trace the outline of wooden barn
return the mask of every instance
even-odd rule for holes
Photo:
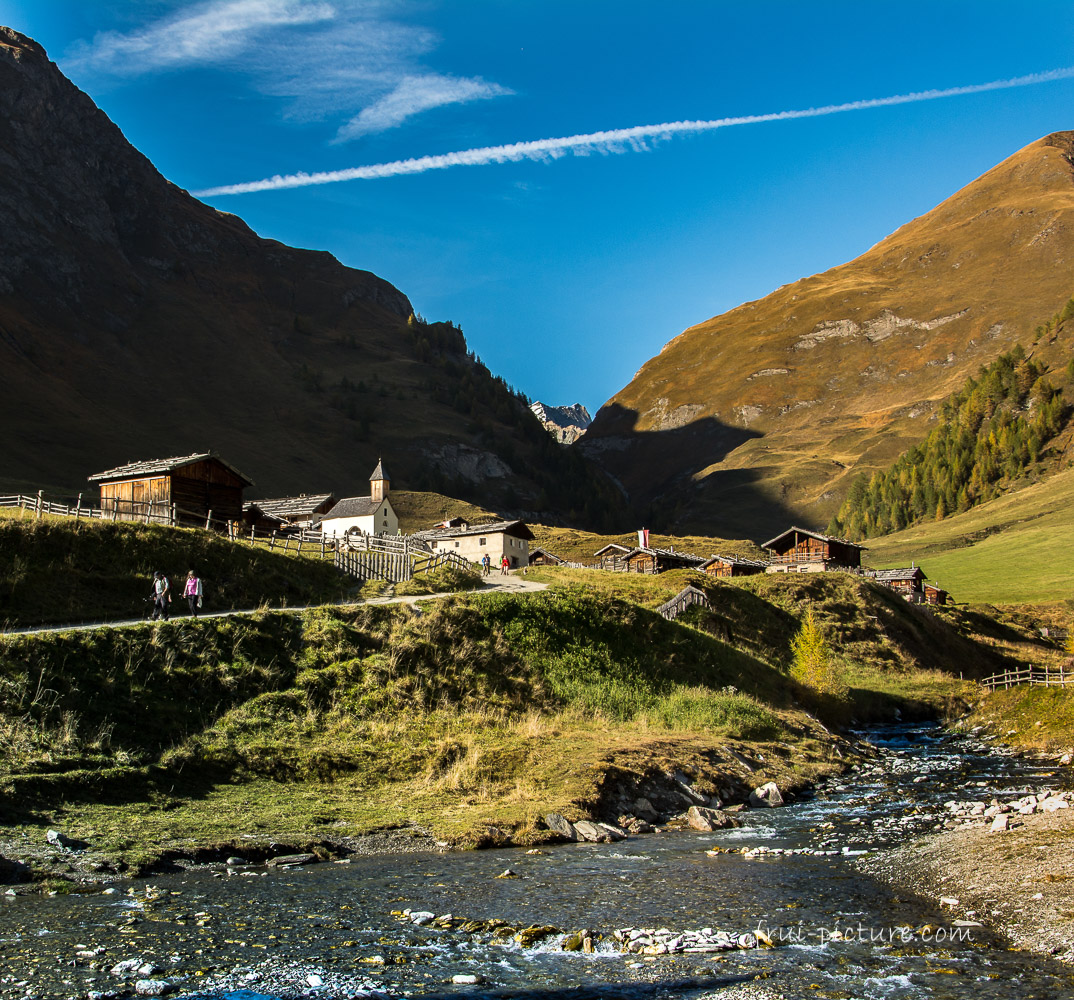
[[[241,521],[243,516],[243,490],[254,482],[212,452],[181,457],[135,462],[90,476],[88,481],[99,483],[101,507],[106,516],[111,515],[116,519],[173,524],[205,526],[210,516],[219,525],[233,521]]]
[[[753,560],[737,557],[726,557],[718,554],[713,556],[697,567],[707,575],[718,578],[738,577],[764,573],[769,564],[763,561]]]
[[[918,567],[912,566],[908,568],[899,568],[876,571],[874,575],[876,581],[892,589],[911,602],[919,603],[925,600],[923,585],[927,575]]]
[[[861,553],[865,547],[855,543],[798,527],[792,527],[761,546],[770,552],[770,562],[766,572],[805,572],[852,569],[859,569],[861,565]]]
[[[309,495],[304,494],[292,497],[256,500],[244,503],[244,519],[248,527],[270,530],[304,529],[310,528],[314,521],[328,512],[334,505],[336,501],[332,493],[327,494]]]
[[[622,559],[627,572],[657,574],[671,569],[688,568],[699,568],[705,561],[703,557],[684,552],[677,552],[673,550],[649,547],[640,547],[630,550]]]

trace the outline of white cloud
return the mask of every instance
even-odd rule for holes
[[[141,29],[125,34],[112,31],[98,33],[90,44],[80,43],[71,51],[70,60],[74,66],[122,76],[138,75],[145,72],[194,64],[218,63],[243,53],[266,29],[311,24],[333,20],[337,12],[331,4],[320,0],[211,0],[190,10],[179,11]]]
[[[334,141],[339,143],[401,124],[414,115],[434,108],[510,94],[508,89],[482,79],[443,75],[430,71],[423,61],[439,43],[434,32],[403,19],[411,0],[205,0],[193,7],[178,0],[166,0],[171,12],[129,32],[107,31],[72,47],[63,61],[65,70],[125,80],[150,73],[206,66],[243,76],[262,94],[285,99],[284,116],[305,121],[347,116]]]
[[[438,107],[510,95],[513,91],[478,78],[462,78],[432,74],[417,76],[409,75],[402,78],[393,90],[362,110],[359,114],[339,129],[334,142],[345,142],[367,134],[386,130],[399,126],[410,117]]]
[[[261,180],[220,186],[196,192],[197,197],[210,197],[415,174],[452,167],[523,161],[551,161],[567,155],[607,154],[648,149],[648,140],[664,140],[678,134],[706,132],[728,127],[825,116],[1041,84],[1074,77],[1074,66],[1019,77],[971,85],[854,101],[835,105],[701,121],[686,120],[480,148],[332,171],[275,176]]]

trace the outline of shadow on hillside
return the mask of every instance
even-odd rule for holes
[[[705,533],[735,534],[751,537],[780,530],[794,521],[790,508],[759,487],[760,473],[754,469],[729,469],[710,474],[700,481],[694,478],[705,469],[726,459],[737,447],[764,435],[748,428],[729,425],[709,416],[676,427],[652,431],[637,431],[638,412],[613,403],[599,411],[596,435],[590,431],[580,442],[585,454],[618,480],[628,492],[633,514],[659,530],[689,530]]]

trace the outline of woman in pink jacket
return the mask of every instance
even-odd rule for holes
[[[185,582],[184,595],[187,599],[191,615],[196,619],[198,616],[198,610],[202,603],[202,584],[200,578],[197,577],[192,569],[190,569]]]

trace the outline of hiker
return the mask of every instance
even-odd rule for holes
[[[491,558],[487,552],[482,558],[483,576],[489,576],[491,569]]]
[[[196,619],[198,616],[198,610],[202,605],[202,582],[195,574],[193,569],[189,569],[185,584],[184,595],[187,599],[191,615]]]
[[[155,571],[151,596],[153,603],[153,609],[150,619],[154,621],[160,618],[165,621],[169,620],[168,605],[171,601],[170,586],[167,578],[161,571]]]
[[[504,553],[501,563],[501,575],[507,575],[510,563],[508,556]]]

